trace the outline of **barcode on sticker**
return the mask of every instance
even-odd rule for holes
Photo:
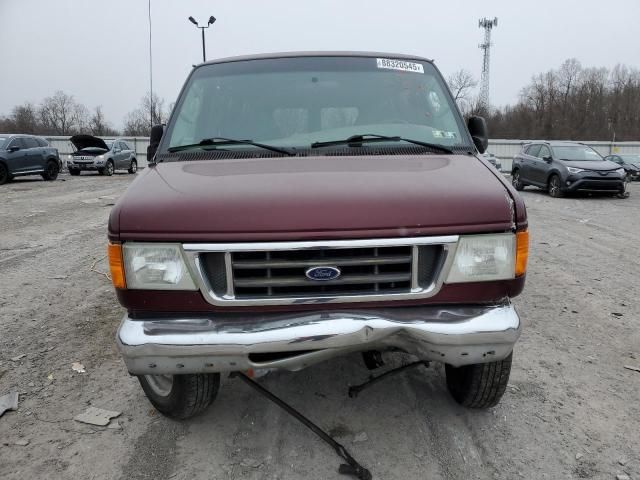
[[[423,65],[419,63],[405,61],[392,59],[377,58],[377,67],[383,69],[389,69],[396,70],[419,73],[424,73]]]

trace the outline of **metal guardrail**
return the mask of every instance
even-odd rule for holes
[[[520,151],[523,144],[528,143],[535,140],[508,140],[496,139],[489,141],[489,147],[488,151],[494,154],[500,161],[503,171],[510,171],[513,157]],[[634,142],[585,141],[584,143],[592,147],[604,156],[615,153],[626,154],[640,154],[640,141]],[[147,164],[146,152],[149,141],[149,137],[102,137],[106,140],[111,140],[118,138],[127,142],[135,151],[139,167],[144,168]],[[62,136],[49,136],[45,137],[53,147],[57,148],[63,160],[74,151],[68,137]]]

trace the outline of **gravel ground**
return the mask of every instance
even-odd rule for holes
[[[347,385],[362,382],[369,374],[355,354],[295,373],[276,372],[259,380],[334,435],[379,479],[614,479],[621,474],[640,480],[640,373],[624,369],[624,365],[640,366],[639,245],[640,184],[633,184],[630,199],[586,198],[553,199],[536,190],[523,192],[529,210],[532,239],[529,274],[525,293],[515,300],[525,327],[515,353],[511,381],[501,404],[487,411],[470,411],[456,405],[447,394],[441,368],[417,369],[388,379],[354,400],[347,397]],[[135,378],[128,377],[113,340],[122,311],[105,275],[105,226],[110,207],[134,177],[122,173],[109,178],[95,175],[63,176],[53,183],[25,177],[0,188],[0,396],[16,389],[20,394],[19,410],[0,416],[0,479],[259,479],[344,478],[337,474],[338,460],[332,450],[299,424],[237,380],[224,379],[219,398],[205,415],[190,421],[174,423],[152,410]],[[90,405],[123,412],[111,427],[95,427],[72,420]],[[86,373],[72,371],[73,362],[83,363]]]

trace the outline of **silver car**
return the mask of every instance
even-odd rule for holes
[[[126,170],[133,175],[137,170],[137,161],[135,155],[135,151],[123,140],[118,139],[110,141],[106,141],[101,138],[90,135],[75,135],[69,139],[77,151],[73,152],[67,161],[67,167],[70,174],[75,176],[80,175],[81,171],[96,171],[102,175],[111,176],[116,169]]]

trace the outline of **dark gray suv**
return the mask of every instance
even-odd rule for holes
[[[625,170],[615,163],[603,159],[599,153],[587,145],[571,142],[532,142],[524,145],[520,153],[514,157],[512,169],[512,184],[518,190],[523,190],[525,186],[532,185],[547,190],[552,197],[562,197],[565,193],[574,192],[589,192],[610,194],[626,197],[626,177]]]
[[[46,180],[55,180],[61,168],[61,162],[57,149],[50,147],[47,141],[43,138],[29,135],[8,134],[4,135],[0,134],[0,185],[5,183],[17,176],[32,175],[40,175]]]

